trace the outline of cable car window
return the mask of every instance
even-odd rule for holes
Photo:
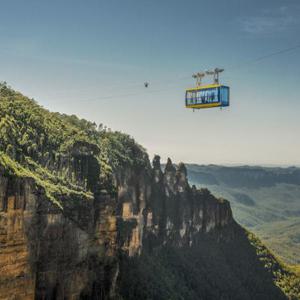
[[[198,104],[212,103],[219,102],[218,95],[218,88],[210,88],[212,89],[198,90],[197,93],[196,99]]]
[[[197,94],[196,101],[197,99],[197,104],[201,103],[201,96],[200,91],[195,92],[197,93]]]
[[[191,105],[196,103],[196,93],[193,91],[188,91],[186,94],[186,101],[187,105]]]
[[[223,106],[229,106],[229,88],[225,86],[222,86],[220,89],[220,101],[221,101]]]

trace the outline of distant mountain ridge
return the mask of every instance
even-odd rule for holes
[[[259,187],[272,186],[281,183],[300,185],[300,168],[294,167],[283,168],[281,167],[269,167],[247,166],[238,166],[234,167],[211,165],[203,166],[205,165],[188,164],[189,176],[191,181],[213,184],[224,184],[231,187],[260,188]]]
[[[186,164],[187,167],[189,180],[198,187],[207,187],[217,195],[230,200],[232,206],[234,217],[242,224],[256,233],[263,239],[265,243],[285,260],[292,264],[300,262],[300,228],[299,224],[300,210],[300,168],[296,167],[270,167],[248,166],[226,166],[208,165]]]

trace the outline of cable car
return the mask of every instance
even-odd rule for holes
[[[224,85],[216,84],[210,84],[212,85],[207,85],[186,90],[186,95],[185,99],[186,103],[186,108],[200,109],[203,108],[221,107],[225,107],[229,106],[229,87]]]
[[[216,68],[214,71],[208,71],[204,73],[199,73],[192,75],[196,80],[196,88],[186,89],[185,104],[186,108],[198,109],[207,108],[220,107],[220,108],[229,106],[230,95],[230,91],[229,87],[219,84],[219,73],[225,70]],[[207,85],[201,85],[201,81],[205,74],[214,76],[214,83]]]

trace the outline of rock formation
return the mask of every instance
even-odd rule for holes
[[[229,203],[225,200],[218,200],[206,190],[198,190],[189,186],[184,165],[179,165],[177,171],[170,161],[163,174],[158,157],[154,157],[153,169],[139,170],[124,169],[116,175],[117,193],[114,197],[103,192],[95,193],[93,200],[79,202],[77,207],[60,209],[47,199],[42,188],[37,186],[32,179],[5,175],[5,170],[1,167],[0,178],[0,239],[1,243],[0,262],[1,271],[0,290],[0,299],[10,299],[14,297],[21,299],[60,299],[93,298],[96,294],[103,298],[115,296],[116,290],[115,282],[118,275],[117,251],[122,250],[130,256],[140,255],[144,242],[147,247],[168,243],[176,245],[193,245],[198,232],[209,232],[217,228],[221,228],[233,221]]]

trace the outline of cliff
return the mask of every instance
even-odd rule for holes
[[[298,295],[297,279],[293,273],[280,265],[272,255],[261,245],[251,242],[250,235],[234,221],[229,202],[215,197],[206,189],[199,190],[189,185],[185,165],[180,163],[175,169],[170,159],[162,172],[159,156],[155,157],[151,165],[146,151],[130,137],[118,132],[113,132],[77,117],[48,112],[29,99],[2,84],[0,92],[0,299],[206,299],[285,299],[283,291],[290,295]],[[292,278],[297,284],[284,283]]]
[[[114,196],[102,191],[95,193],[92,199],[60,199],[61,206],[48,199],[45,191],[33,178],[23,177],[13,174],[6,162],[6,169],[1,168],[0,183],[0,199],[1,209],[0,230],[1,252],[0,256],[1,276],[0,287],[2,299],[9,299],[16,295],[21,299],[64,299],[86,298],[91,299],[117,297],[116,281],[119,274],[119,256],[120,252],[131,257],[140,255],[145,250],[160,245],[168,244],[180,247],[189,246],[197,242],[197,235],[203,232],[207,233],[224,227],[233,222],[228,201],[215,199],[207,190],[198,190],[189,187],[186,177],[186,171],[183,164],[178,170],[166,171],[164,175],[160,169],[158,156],[156,157],[153,170],[133,170],[124,168],[120,174],[116,174],[117,192]],[[2,152],[2,159],[10,160]],[[74,201],[73,206],[68,205],[69,201]]]

